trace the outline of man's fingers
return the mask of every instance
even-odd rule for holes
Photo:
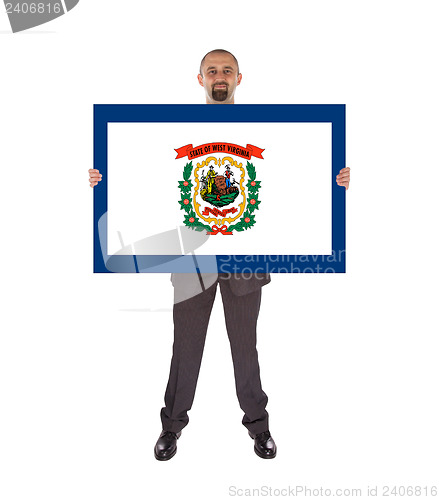
[[[99,170],[97,169],[89,169],[89,171],[88,169],[89,173],[99,173]]]
[[[350,168],[348,167],[349,168],[345,168],[341,169],[337,175],[338,176],[349,176],[350,174]]]
[[[348,179],[350,178],[350,173],[344,173],[342,174],[338,174],[336,177],[337,180]]]
[[[91,184],[90,182],[90,187],[93,187],[99,183],[96,182],[92,182]]]
[[[349,182],[341,182],[337,181],[337,184],[340,186],[344,186],[347,190],[349,186]]]

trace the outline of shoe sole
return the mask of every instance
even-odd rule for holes
[[[254,450],[257,455],[261,458],[266,459],[271,459],[276,457],[277,452],[276,452],[272,455],[268,456],[261,453],[259,451],[255,446],[254,449]]]
[[[174,457],[177,451],[177,449],[175,449],[173,453],[170,455],[166,457],[161,457],[156,454],[155,449],[154,451],[154,455],[157,460],[161,461],[165,461],[169,460]]]

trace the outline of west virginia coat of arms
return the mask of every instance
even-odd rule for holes
[[[176,149],[177,155],[176,159],[187,157],[191,161],[185,164],[183,171],[183,179],[179,181],[179,185],[181,198],[179,202],[181,209],[185,211],[184,220],[185,225],[197,230],[205,230],[212,235],[233,235],[235,231],[242,231],[252,228],[255,223],[255,210],[259,209],[259,193],[261,181],[257,180],[256,169],[253,163],[249,161],[252,157],[263,159],[262,154],[264,149],[248,144],[245,148],[237,145],[228,143],[217,142],[202,145],[195,148],[190,144]]]

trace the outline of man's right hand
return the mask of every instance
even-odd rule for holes
[[[99,170],[95,169],[89,169],[89,176],[90,187],[93,187],[97,185],[98,183],[102,178],[102,174],[99,173]]]

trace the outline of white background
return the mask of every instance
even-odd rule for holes
[[[183,167],[189,161],[187,157],[175,160],[177,148],[190,144],[195,148],[206,143],[221,141],[239,145],[245,148],[248,143],[265,149],[262,155],[264,159],[252,158],[261,187],[259,193],[260,207],[254,212],[256,223],[251,229],[240,233],[235,231],[232,239],[219,234],[209,238],[195,253],[205,255],[249,254],[270,255],[308,255],[331,254],[331,170],[331,123],[325,123],[202,123],[109,123],[108,131],[108,254],[121,253],[120,233],[124,246],[183,225],[185,212],[179,208],[180,192],[178,181],[183,179]],[[207,156],[192,160],[194,170]],[[173,254],[175,250],[168,247],[162,249],[161,254]],[[245,168],[247,161],[235,156],[235,160]],[[234,166],[235,181],[240,179],[239,169]],[[155,246],[148,254],[157,253]],[[213,154],[215,158],[228,156]],[[125,250],[132,253],[131,246]],[[207,205],[202,203],[200,211]]]
[[[229,487],[250,488],[295,486],[347,488],[387,485],[426,486],[438,483],[439,413],[437,398],[438,360],[437,282],[438,149],[437,2],[377,1],[243,1],[221,5],[197,1],[162,3],[83,0],[70,13],[29,33],[10,35],[6,15],[0,15],[1,87],[0,139],[2,242],[2,285],[0,355],[0,497],[7,499],[60,499],[229,498]],[[168,375],[172,343],[172,289],[168,275],[92,275],[92,196],[87,170],[92,166],[92,103],[204,103],[203,92],[196,81],[197,65],[206,52],[220,46],[232,51],[240,61],[243,78],[236,95],[237,103],[347,103],[347,163],[353,171],[347,198],[347,273],[343,275],[275,275],[264,289],[258,329],[258,345],[263,387],[269,398],[270,429],[278,445],[278,457],[268,462],[254,455],[234,392],[232,365],[220,299],[214,305],[191,419],[178,443],[178,454],[166,464],[154,460],[153,448],[161,428],[159,416]],[[212,420],[212,409],[221,408],[222,423]]]

